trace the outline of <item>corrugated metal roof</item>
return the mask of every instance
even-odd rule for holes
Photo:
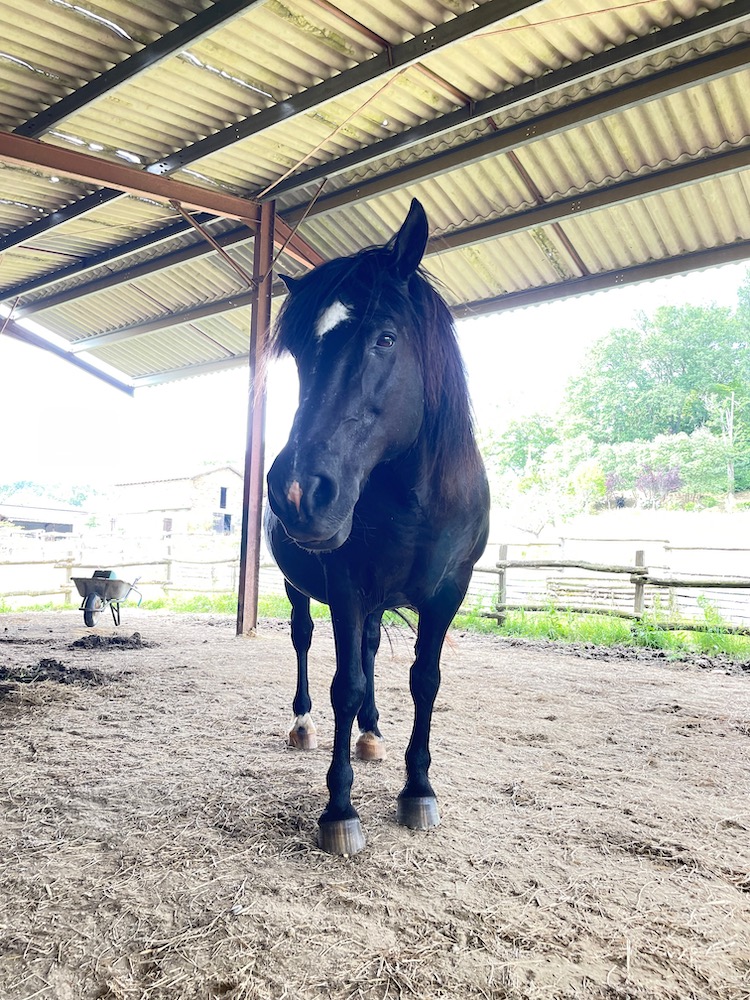
[[[0,128],[9,129],[28,120],[45,107],[128,56],[209,5],[205,0],[191,0],[176,2],[169,0],[152,0],[147,4],[115,0],[90,5],[59,0],[27,0],[21,5],[15,0],[0,0],[0,89],[4,96],[0,110]]]
[[[249,4],[243,14],[221,1],[167,2],[28,0],[20,13],[15,0],[0,0],[0,131],[20,130],[49,144],[141,169],[157,162],[177,179],[211,190],[268,198],[279,187],[277,210],[296,221],[303,207],[311,210],[298,232],[324,259],[386,240],[399,225],[414,195],[424,203],[432,228],[428,270],[442,282],[453,306],[477,308],[587,279],[627,280],[628,268],[680,264],[693,252],[744,254],[750,231],[750,119],[750,0],[639,0],[603,7],[594,0],[553,0],[532,4],[463,0],[378,0],[268,0]],[[100,184],[0,162],[0,296],[78,348],[90,337],[92,355],[131,378],[181,374],[243,360],[247,352],[249,307],[226,309],[248,284],[164,199],[106,193]],[[229,241],[224,253],[252,272],[252,235],[234,220],[210,222],[208,232]],[[55,120],[55,102],[88,94],[87,83],[102,91]],[[297,275],[303,266],[284,255],[277,269]],[[477,225],[499,221],[503,232],[476,231]],[[678,167],[703,165],[683,183]],[[183,149],[188,162],[164,159]],[[33,123],[49,105],[53,119]],[[344,204],[325,202],[341,190]]]

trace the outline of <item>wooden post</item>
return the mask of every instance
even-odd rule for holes
[[[504,625],[507,615],[504,605],[506,601],[506,594],[507,590],[506,581],[506,575],[507,571],[505,567],[499,567],[499,573],[498,586],[497,607],[498,613],[497,620],[498,626]],[[508,544],[501,544],[499,547],[498,557],[501,562],[508,559]]]
[[[645,586],[642,575],[635,583],[634,606],[634,612],[639,618],[643,617],[645,604]],[[645,555],[644,550],[637,550],[635,554],[635,565],[639,567],[645,566]]]
[[[270,327],[272,275],[275,219],[275,201],[267,201],[260,205],[261,219],[254,239],[254,262],[253,271],[257,295],[252,307],[249,353],[250,374],[246,455],[244,475],[242,524],[237,624],[237,635],[254,635],[257,627],[261,524],[264,472],[265,414],[266,391],[263,355]]]
[[[68,559],[65,560],[65,572],[66,576],[63,588],[63,601],[65,605],[70,605],[72,602],[72,594],[74,587],[72,580],[72,576],[74,561],[72,551],[68,553]]]

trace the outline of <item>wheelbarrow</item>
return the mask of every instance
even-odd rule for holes
[[[83,612],[85,626],[92,627],[96,625],[101,614],[109,605],[116,626],[120,625],[120,602],[126,600],[132,591],[139,595],[138,605],[143,597],[135,587],[136,579],[132,584],[118,578],[112,570],[96,570],[91,577],[84,578],[78,577],[72,578],[82,599],[80,608]]]

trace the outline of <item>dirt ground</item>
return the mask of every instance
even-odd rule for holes
[[[334,661],[330,630],[319,625],[310,660],[321,749],[307,754],[285,748],[295,671],[286,625],[267,621],[255,639],[237,638],[230,617],[142,612],[126,606],[118,634],[131,642],[74,645],[87,631],[78,612],[20,614],[0,617],[0,743],[2,750],[0,837],[0,997],[4,1000],[165,1000],[283,1000],[489,997],[510,1000],[739,1000],[750,995],[750,674],[713,664],[676,663],[661,659],[591,658],[561,649],[456,633],[443,661],[443,681],[433,725],[433,774],[443,825],[428,833],[411,832],[393,822],[411,716],[407,677],[412,640],[398,629],[383,644],[378,671],[381,720],[389,755],[385,762],[355,764],[355,799],[368,837],[367,849],[353,859],[328,857],[315,847],[316,819],[323,807],[332,728],[328,691]],[[104,622],[95,632],[106,640],[116,631]]]

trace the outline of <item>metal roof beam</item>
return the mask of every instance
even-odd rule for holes
[[[30,167],[57,175],[63,175],[86,183],[115,189],[132,196],[149,198],[165,202],[178,201],[187,209],[206,212],[240,220],[255,228],[259,219],[259,204],[254,201],[169,178],[156,176],[142,169],[124,165],[85,153],[0,131],[0,161],[21,167]]]
[[[584,81],[604,72],[621,67],[648,54],[653,54],[698,38],[724,27],[743,21],[750,17],[750,0],[735,0],[717,9],[667,27],[549,73],[425,123],[295,175],[273,187],[268,197],[278,198],[326,178],[337,176],[355,167],[370,163],[456,129],[482,120],[502,110],[509,110],[530,100],[540,98],[570,84]],[[328,199],[320,198],[319,203],[325,204]]]
[[[101,185],[137,197],[146,197],[169,203],[176,201],[184,208],[239,220],[255,231],[258,225],[260,206],[256,201],[204,188],[169,178],[155,176],[143,170],[122,165],[75,150],[68,150],[36,140],[0,132],[0,161],[23,167],[33,167],[80,180],[86,183]],[[323,258],[283,220],[277,219],[275,230],[275,244],[285,247],[285,252],[308,267],[314,267],[323,262]]]
[[[0,301],[15,299],[127,257],[150,247],[155,247],[183,234],[192,228],[188,223],[180,221],[129,242],[116,246],[99,254],[85,258],[75,263],[10,287],[0,291]],[[295,233],[287,244],[287,234],[291,229],[277,217],[275,243],[283,253],[307,267],[317,266],[324,259]],[[145,264],[146,272],[133,269],[120,271],[106,277],[107,287],[118,283],[130,281],[154,269]],[[184,249],[182,259],[172,261],[178,263],[213,252],[211,247],[201,242]],[[216,221],[217,217],[206,213],[200,213],[195,216],[196,221],[203,225]],[[81,286],[83,295],[98,290],[93,284]],[[70,296],[54,300],[50,305],[69,300]],[[251,234],[246,233],[240,239],[251,239]],[[155,263],[165,260],[158,257]],[[245,232],[238,229],[231,232]]]
[[[73,354],[94,349],[185,324],[247,306],[252,304],[257,296],[256,290],[236,294],[228,299],[209,303],[177,313],[173,313],[148,321],[127,326],[108,332],[93,335],[71,343],[70,350]]]
[[[523,121],[517,125],[495,131],[413,163],[320,198],[308,209],[304,206],[283,214],[285,219],[292,226],[306,213],[307,218],[328,213],[356,201],[379,196],[401,187],[421,182],[486,158],[508,152],[612,114],[671,95],[693,85],[726,76],[750,65],[750,42],[736,46],[657,73],[645,79],[631,82],[601,94]]]
[[[156,174],[168,174],[239,141],[314,108],[394,71],[406,67],[435,52],[472,35],[487,27],[517,15],[538,5],[542,0],[487,0],[482,4],[400,44],[395,45],[355,66],[250,116],[150,165],[147,170]]]
[[[722,152],[615,183],[571,197],[543,204],[493,220],[435,237],[429,241],[427,252],[433,254],[464,247],[579,217],[589,213],[634,201],[720,176],[725,176],[750,167],[750,144],[739,149]]]
[[[25,317],[97,292],[105,290],[126,282],[145,277],[163,269],[177,265],[214,251],[209,244],[201,242],[143,262],[129,269],[104,275],[84,284],[67,288],[41,299],[16,307],[15,312],[16,317]],[[240,226],[217,236],[216,241],[222,248],[252,239],[252,233],[244,226]]]
[[[126,166],[85,153],[6,133],[0,132],[0,161],[16,166],[37,168],[92,184],[116,189],[125,194],[167,202],[178,201],[184,209],[209,212],[215,215],[240,220],[256,230],[260,216],[258,201],[216,191],[170,178],[157,176],[145,170]],[[311,253],[313,259],[318,256],[299,236],[291,238],[290,249],[292,253]],[[292,236],[292,230],[282,224],[275,232],[276,239],[283,240]]]
[[[724,176],[750,167],[750,144],[739,149],[726,151],[613,184],[575,196],[540,205],[493,220],[432,238],[426,248],[429,257],[448,251],[515,234],[550,224],[563,223],[569,219],[720,176]],[[249,304],[255,295],[251,292],[202,306],[196,309],[93,336],[75,343],[70,349],[74,352],[119,341],[214,315]],[[62,295],[73,298],[89,287],[84,285],[82,290],[71,289]],[[33,303],[28,310],[19,309],[18,316],[36,311]],[[109,286],[105,278],[92,292]],[[275,294],[284,294],[280,283]],[[158,258],[149,268],[158,268]]]
[[[85,196],[76,201],[0,238],[0,253],[4,252],[38,236],[61,224],[93,210],[120,196],[120,192],[103,189]]]
[[[8,336],[20,341],[49,352],[92,375],[128,395],[133,395],[134,387],[120,381],[111,375],[83,359],[72,354],[67,350],[52,343],[40,336],[22,328],[19,324],[10,319],[4,324],[3,336]]]
[[[750,239],[719,247],[694,252],[630,267],[583,277],[453,307],[451,311],[456,319],[472,318],[505,311],[624,286],[750,259]],[[247,363],[248,355],[242,354],[227,358],[132,378],[133,386],[138,388],[236,367]]]
[[[604,272],[511,293],[454,307],[450,310],[456,319],[471,318],[578,296],[639,283],[743,261],[750,258],[750,239],[729,244],[666,258],[621,269]]]
[[[214,30],[259,4],[264,0],[216,0],[212,5],[133,54],[13,130],[15,134],[32,138],[37,138],[89,104],[135,78],[145,71],[153,68],[165,59],[195,43]]]
[[[191,230],[191,225],[181,220],[131,241],[79,260],[72,264],[7,288],[0,291],[0,300],[16,298],[42,289],[62,280],[84,274],[87,272],[168,241],[182,235]],[[204,225],[216,220],[215,216],[204,213],[196,214],[196,221]]]

